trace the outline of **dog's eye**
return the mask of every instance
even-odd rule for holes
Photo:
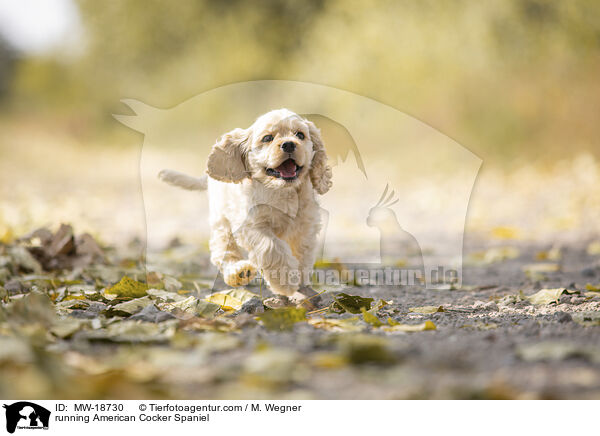
[[[301,131],[297,131],[299,132],[296,132],[296,136],[301,140],[302,140],[306,137],[305,136]]]
[[[265,135],[262,139],[261,141],[264,143],[269,142],[270,142],[274,139],[273,135]]]

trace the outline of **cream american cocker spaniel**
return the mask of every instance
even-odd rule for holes
[[[310,284],[310,273],[315,261],[317,245],[317,235],[321,227],[319,206],[314,193],[325,194],[332,185],[332,173],[319,131],[313,123],[286,109],[278,109],[262,115],[247,129],[237,128],[225,134],[214,145],[207,161],[207,177],[196,178],[169,170],[162,170],[158,177],[170,184],[192,190],[208,189],[209,201],[210,242],[211,260],[220,270],[226,283],[233,287],[247,285],[259,270],[273,292],[289,296],[299,289]]]

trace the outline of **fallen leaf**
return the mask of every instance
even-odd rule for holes
[[[526,299],[535,305],[544,305],[556,302],[560,299],[560,296],[564,293],[572,294],[573,293],[577,293],[577,291],[560,288],[554,289],[543,289],[532,295],[526,297]]]
[[[65,300],[55,304],[58,309],[78,309],[83,310],[87,309],[90,305],[90,301],[83,299],[68,299],[70,300]]]
[[[337,353],[325,352],[316,352],[312,353],[311,360],[312,365],[319,368],[330,369],[338,369],[348,365],[348,361],[347,357]]]
[[[76,238],[75,242],[76,246],[76,253],[81,256],[86,255],[90,256],[91,260],[96,259],[100,260],[104,258],[104,254],[101,248],[93,237],[89,233],[85,233]]]
[[[363,308],[361,308],[363,320],[369,324],[375,327],[380,327],[378,326],[384,325],[383,324],[375,314],[370,311],[365,310],[364,306]]]
[[[126,321],[117,322],[109,325],[103,329],[94,330],[83,332],[88,340],[105,340],[115,342],[130,342],[134,343],[139,342],[166,342],[174,335],[175,331],[176,320],[167,321],[160,323],[153,323],[138,321],[124,320]]]
[[[388,348],[388,342],[385,338],[378,336],[362,334],[353,334],[351,335],[341,335],[337,340],[340,350],[350,363],[355,364],[391,364],[396,360]]]
[[[522,267],[523,271],[528,274],[530,274],[556,272],[560,270],[559,264],[555,263],[537,263],[533,264],[529,264]]]
[[[15,300],[8,304],[0,307],[0,322],[3,318],[10,321],[16,325],[25,325],[40,324],[45,326],[49,326],[53,325],[56,319],[56,313],[50,298],[45,294],[37,292],[31,292],[22,298]]]
[[[54,325],[50,328],[50,332],[56,336],[62,338],[67,338],[71,336],[76,332],[80,330],[85,324],[85,322],[78,319],[70,318],[63,318],[56,321]]]
[[[179,309],[185,312],[202,317],[210,318],[214,317],[215,313],[221,308],[218,304],[213,303],[191,296],[185,299],[172,303],[165,303],[162,307],[168,310]]]
[[[167,302],[175,302],[180,301],[186,298],[175,292],[170,292],[165,290],[152,288],[147,290],[147,293],[151,298],[161,300]]]
[[[132,320],[139,320],[148,322],[157,323],[172,319],[176,318],[170,313],[159,310],[154,304],[151,304],[146,306],[140,311],[127,319]]]
[[[258,315],[257,317],[268,330],[288,330],[292,328],[294,324],[298,322],[307,321],[305,308],[287,307],[286,308],[282,308],[265,311],[264,313]]]
[[[130,299],[139,298],[147,295],[148,286],[145,284],[134,280],[124,275],[119,282],[105,290],[104,295],[109,299],[119,298],[126,299]]]
[[[403,332],[417,332],[429,330],[436,330],[436,326],[433,322],[428,320],[423,323],[414,325],[404,324],[398,323],[394,321],[392,325],[388,327],[383,327],[383,330],[390,332],[402,331]],[[391,319],[392,318],[388,318],[388,324]]]
[[[521,252],[516,248],[512,247],[492,247],[485,251],[470,253],[468,257],[469,263],[478,264],[489,264],[503,261],[518,258]]]
[[[25,270],[33,272],[35,274],[42,274],[43,270],[41,265],[29,251],[25,247],[21,246],[12,246],[8,251],[8,253],[14,263],[21,268]]]
[[[61,224],[59,228],[52,238],[49,243],[45,248],[46,253],[51,257],[66,255],[70,254],[74,250],[75,246],[73,230],[71,226],[65,224]]]
[[[593,285],[589,283],[585,285],[585,289],[592,292],[600,292],[600,285]]]
[[[194,318],[187,319],[180,321],[180,325],[183,330],[202,331],[229,332],[237,330],[237,326],[234,320],[223,318],[210,319],[194,317]]]
[[[561,260],[562,256],[562,253],[560,247],[554,247],[547,251],[540,251],[536,253],[536,260],[546,260],[557,261]]]
[[[441,306],[420,306],[422,307],[417,307],[409,308],[409,312],[424,314],[430,314],[438,312],[445,312],[445,309]]]
[[[600,255],[600,241],[594,241],[590,243],[587,248],[587,253],[592,256]]]
[[[239,310],[245,302],[254,297],[258,297],[258,295],[241,288],[213,293],[205,298],[206,301],[220,305],[225,310]]]
[[[374,299],[354,295],[350,295],[343,293],[338,293],[334,298],[334,302],[332,302],[330,306],[330,310],[336,313],[342,313],[347,312],[355,314],[360,314],[363,308],[366,310],[369,310]]]
[[[112,306],[108,308],[106,312],[113,314],[120,314],[120,316],[127,316],[132,315],[140,311],[144,308],[149,305],[153,305],[153,301],[147,296],[142,297],[134,299],[117,304]]]
[[[348,332],[355,331],[353,332],[364,330],[362,325],[358,324],[359,318],[357,317],[353,317],[351,318],[336,319],[330,318],[311,318],[308,320],[308,324],[316,328],[333,331],[342,332]]]

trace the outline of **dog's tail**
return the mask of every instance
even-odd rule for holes
[[[168,184],[188,190],[206,190],[208,182],[207,181],[207,176],[197,177],[190,176],[173,170],[166,169],[161,171],[158,175],[159,179]]]

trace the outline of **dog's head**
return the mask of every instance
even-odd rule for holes
[[[327,157],[319,131],[313,123],[286,109],[270,111],[258,118],[252,126],[247,129],[236,129],[222,136],[213,147],[208,159],[207,172],[210,177],[225,182],[238,183],[247,178],[252,178],[271,188],[283,188],[297,186],[310,179],[315,190],[322,195],[331,187],[331,170],[327,163]]]

